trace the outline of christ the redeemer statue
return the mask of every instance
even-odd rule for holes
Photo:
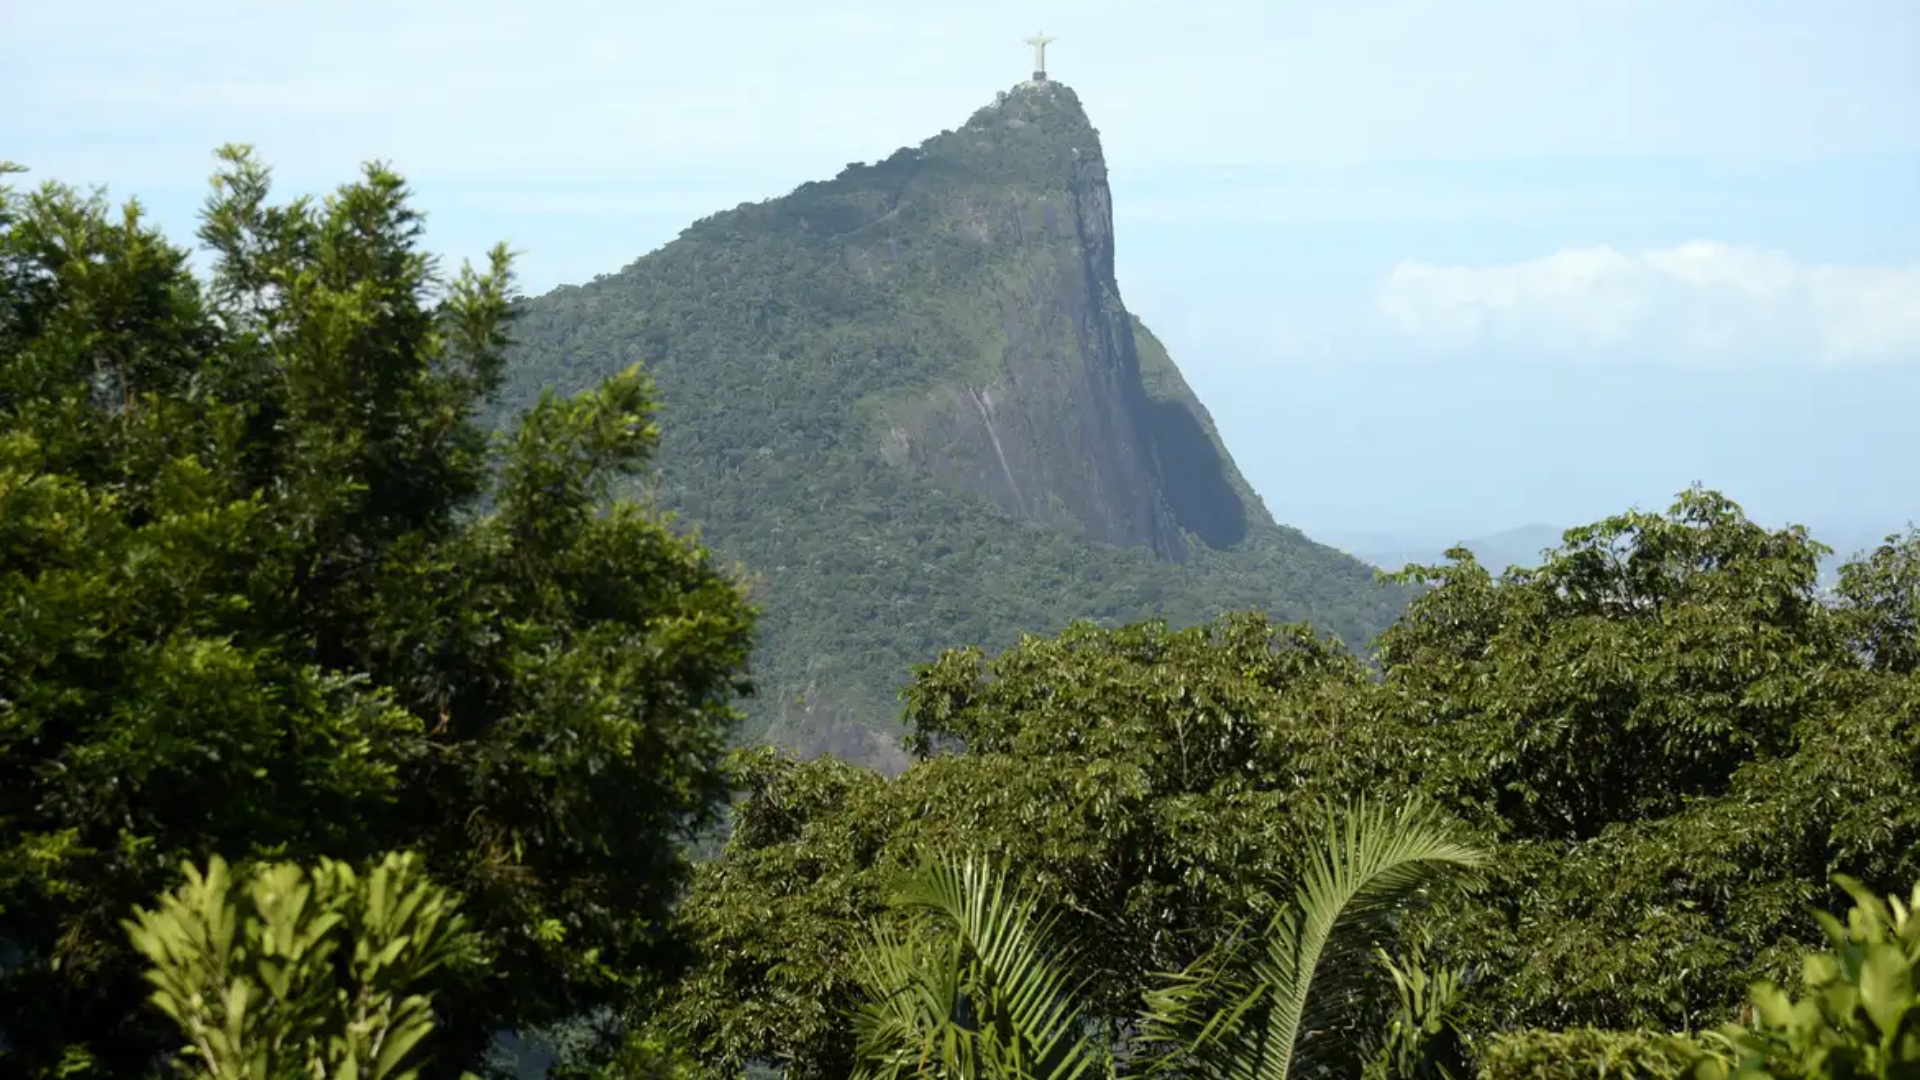
[[[1045,50],[1047,45],[1055,40],[1043,34],[1036,34],[1036,36],[1026,39],[1025,42],[1035,47],[1035,59],[1033,75],[1033,82],[1044,82],[1047,78],[1045,70]]]

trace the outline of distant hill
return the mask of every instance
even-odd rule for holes
[[[1478,561],[1498,571],[1511,566],[1533,567],[1540,563],[1542,551],[1560,546],[1563,529],[1543,525],[1528,525],[1482,536],[1453,540],[1363,532],[1322,534],[1321,539],[1371,565],[1389,570],[1398,570],[1410,563],[1431,564],[1444,561],[1444,552],[1457,544],[1472,551]]]
[[[1075,618],[1201,620],[1228,608],[1263,608],[1284,619],[1306,618],[1360,646],[1398,614],[1407,594],[1375,583],[1371,567],[1274,522],[1233,462],[1210,418],[1159,341],[1124,307],[1115,281],[1111,194],[1099,139],[1073,91],[1058,83],[1025,84],[1001,96],[957,129],[779,198],[713,215],[620,272],[523,302],[505,410],[520,410],[545,387],[572,394],[640,359],[659,384],[664,438],[655,494],[755,576],[765,613],[752,737],[874,760],[895,756],[896,693],[913,665],[959,644],[1005,647],[1022,631],[1048,632]]]

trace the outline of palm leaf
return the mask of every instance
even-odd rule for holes
[[[1299,1070],[1315,1040],[1340,1034],[1351,1021],[1351,1008],[1361,999],[1359,980],[1371,968],[1371,951],[1386,922],[1417,893],[1451,872],[1480,868],[1488,857],[1456,839],[1446,820],[1430,806],[1413,801],[1396,812],[1362,802],[1330,820],[1323,847],[1308,860],[1292,906],[1274,918],[1260,934],[1237,933],[1148,996],[1142,1039],[1176,1049],[1156,1062],[1156,1069],[1234,1080],[1285,1080]]]
[[[895,905],[926,917],[924,923],[903,933],[877,926],[855,965],[868,1002],[856,1016],[857,1049],[863,1078],[941,1073],[955,1077],[1016,1077],[1037,1080],[1080,1080],[1104,1064],[1102,1048],[1085,1035],[1087,1025],[1078,1001],[1081,985],[1071,980],[1072,959],[1051,946],[1052,920],[1043,918],[1034,899],[1009,887],[1004,873],[980,859],[929,862],[906,880],[895,899]]]
[[[870,942],[854,956],[854,976],[867,998],[854,1017],[857,1059],[862,1063],[855,1080],[885,1080],[940,1071],[964,1073],[965,1063],[957,1059],[961,1049],[946,1045],[945,1021],[960,1009],[959,957],[938,955],[944,943],[946,952],[957,952],[957,943],[932,942],[925,933],[904,932],[882,922],[870,928]]]

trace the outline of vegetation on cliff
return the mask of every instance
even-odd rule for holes
[[[717,552],[748,567],[763,614],[755,667],[763,692],[751,732],[809,750],[829,747],[858,756],[882,752],[911,665],[948,646],[1009,646],[1020,631],[1054,631],[1080,616],[1113,623],[1157,616],[1188,625],[1227,609],[1262,609],[1283,620],[1310,618],[1359,648],[1389,622],[1407,593],[1376,584],[1368,567],[1272,522],[1160,344],[1122,307],[1112,276],[1113,247],[1104,161],[1096,135],[1070,89],[1055,84],[1015,91],[956,130],[782,198],[712,216],[621,272],[520,304],[502,414],[507,416],[546,387],[573,393],[642,360],[669,412],[653,495],[698,525]]]

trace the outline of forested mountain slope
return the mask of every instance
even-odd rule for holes
[[[1162,345],[1123,305],[1116,285],[1110,187],[1098,137],[1072,90],[1057,83],[1027,83],[1001,95],[960,128],[779,198],[710,216],[618,273],[522,302],[504,411],[519,412],[545,388],[574,394],[639,361],[658,384],[662,413],[657,497],[753,574],[765,613],[752,737],[866,757],[889,750],[895,693],[912,666],[955,644],[1010,645],[1021,631],[1050,632],[1076,617],[1194,623],[1229,608],[1259,608],[1283,619],[1305,619],[1362,645],[1403,607],[1405,592],[1375,583],[1370,568],[1271,520]]]

